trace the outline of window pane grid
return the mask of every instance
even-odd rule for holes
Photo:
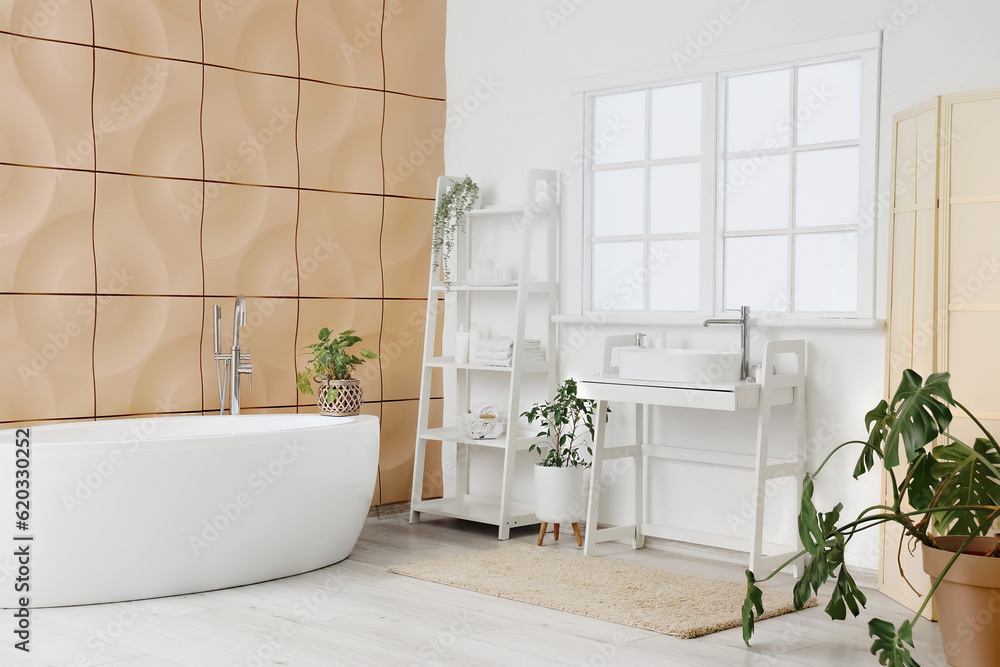
[[[865,298],[858,288],[859,279],[870,280],[863,270],[860,219],[872,170],[869,101],[874,88],[871,57],[866,53],[746,71],[719,72],[686,82],[672,82],[591,94],[587,150],[597,142],[599,109],[622,108],[630,113],[625,144],[604,155],[596,154],[586,169],[589,278],[591,308],[654,312],[717,311],[744,304],[729,301],[745,299],[757,310],[771,310],[799,316],[857,316]],[[782,166],[763,190],[743,199],[744,220],[735,222],[732,190],[725,187],[731,168],[763,159]],[[601,205],[595,201],[601,178],[617,178],[630,171],[633,185],[621,190],[605,179],[603,219],[594,219]],[[693,293],[677,284],[695,282]]]
[[[702,79],[683,83],[651,86],[640,89],[595,96],[592,108],[595,123],[591,141],[596,142],[602,109],[631,108],[635,119],[641,96],[645,113],[641,127],[632,127],[632,135],[645,134],[641,157],[633,144],[626,150],[614,148],[590,165],[592,189],[590,222],[591,298],[593,308],[643,311],[662,310],[663,306],[676,306],[681,311],[690,311],[690,294],[678,299],[673,291],[663,292],[664,276],[674,276],[679,267],[691,265],[690,258],[665,256],[669,252],[694,252],[695,267],[700,260],[699,246],[702,240],[700,209],[702,146],[700,125],[703,113],[701,101]],[[657,115],[667,117],[685,116],[697,120],[697,128],[655,126]],[[694,205],[689,198],[691,171],[683,168],[691,164],[697,176]],[[694,299],[698,300],[700,276],[695,273],[687,282],[695,284]],[[616,259],[615,266],[599,267],[602,257]],[[642,205],[640,224],[638,210],[632,211],[628,200]],[[613,293],[598,283],[602,280],[619,289]],[[683,108],[684,101],[697,104],[695,108]],[[637,193],[641,168],[642,194]],[[616,119],[605,112],[604,123]]]
[[[800,264],[799,244],[822,239],[822,235],[855,238],[855,243],[860,226],[858,222],[860,184],[858,171],[849,171],[850,165],[842,159],[850,156],[836,152],[854,149],[856,155],[860,154],[860,131],[849,137],[833,137],[802,143],[802,127],[816,111],[811,100],[803,104],[805,91],[799,88],[802,77],[800,70],[805,67],[815,67],[815,62],[788,67],[787,145],[782,145],[782,136],[766,139],[773,145],[747,149],[745,136],[739,150],[731,150],[730,130],[734,127],[733,117],[740,113],[734,106],[732,97],[727,96],[723,109],[723,150],[720,155],[725,182],[720,194],[720,241],[723,308],[740,306],[732,301],[731,293],[740,291],[735,274],[747,271],[744,258],[727,256],[737,248],[731,244],[785,237],[785,284],[789,292],[775,302],[785,301],[782,307],[773,308],[790,313],[805,312],[814,315],[821,312],[857,314],[857,250],[855,246],[853,275],[846,278],[847,287],[854,286],[855,296],[852,300],[844,296],[828,276],[816,277],[813,266],[822,259],[814,245],[809,247],[811,262]],[[740,177],[744,173],[734,173],[735,168],[750,165],[755,176],[767,168],[760,166],[780,156],[788,161],[787,184],[787,214],[779,208],[773,209],[776,181],[769,187],[758,177],[756,197],[753,190],[743,192],[743,198],[750,197],[746,210],[755,212],[757,219],[745,218],[742,222],[733,217],[739,210],[733,206],[741,188],[733,187],[733,175]],[[795,301],[800,284],[814,292],[803,297],[804,310]],[[832,308],[821,309],[815,306],[827,294],[819,289],[829,289]],[[765,210],[776,214],[785,224],[767,225]],[[725,90],[732,91],[731,83],[739,76],[755,76],[751,74],[729,74],[725,79]],[[780,70],[772,69],[762,73],[778,79]],[[842,203],[853,194],[854,209]],[[841,176],[839,183],[828,183],[832,174]],[[859,58],[831,62],[860,63]],[[768,284],[773,292],[776,276],[772,276]],[[764,201],[771,202],[771,207],[761,206]],[[772,187],[770,195],[762,188]],[[836,225],[838,218],[845,223]],[[856,94],[860,100],[860,87]]]

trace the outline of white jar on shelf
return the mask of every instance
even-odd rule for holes
[[[455,359],[456,363],[464,364],[469,362],[470,346],[470,336],[469,325],[465,324],[461,324],[455,335]]]

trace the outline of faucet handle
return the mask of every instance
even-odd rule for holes
[[[248,377],[249,385],[249,389],[252,390],[252,370],[253,372],[252,364],[248,363],[240,363],[237,368],[238,373],[246,374]]]

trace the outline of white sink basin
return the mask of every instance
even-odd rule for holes
[[[652,349],[640,347],[618,348],[619,376],[626,379],[678,382],[718,383],[739,381],[741,373],[741,353],[716,350],[678,349]]]

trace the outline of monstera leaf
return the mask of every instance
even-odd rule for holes
[[[801,577],[794,587],[793,598],[796,609],[802,609],[810,598],[832,575],[838,566],[842,567],[845,543],[845,537],[837,526],[843,506],[838,503],[830,512],[824,513],[817,511],[812,500],[813,486],[812,476],[807,474],[804,482],[798,521],[799,533],[805,551],[812,556],[805,567]],[[840,592],[850,597],[852,604],[857,596],[847,587]],[[833,616],[829,607],[827,611]]]
[[[913,648],[911,620],[904,621],[897,632],[895,625],[880,619],[872,619],[869,623],[869,637],[876,637],[869,652],[877,656],[879,664],[888,667],[921,667],[911,656],[906,644]]]
[[[951,376],[947,373],[936,373],[929,376],[923,385],[921,376],[907,368],[888,408],[894,415],[894,421],[885,437],[884,450],[884,465],[887,469],[896,467],[900,461],[898,452],[901,441],[908,461],[914,460],[922,449],[948,427],[952,418],[948,405],[953,403],[948,381]]]
[[[860,612],[860,607],[865,607],[867,602],[866,596],[858,589],[855,581],[847,570],[846,565],[842,565],[830,601],[824,611],[834,620],[845,620],[848,607],[853,616],[857,617]]]
[[[800,511],[798,519],[798,530],[804,549],[814,557],[830,546],[830,541],[843,508],[843,504],[837,504],[829,513],[822,513],[817,511],[812,499],[814,488],[813,478],[811,474],[806,474],[804,478],[800,504]]]
[[[883,455],[883,448],[886,436],[895,421],[895,415],[888,410],[888,403],[883,398],[878,405],[866,414],[865,423],[869,433],[867,441],[868,446],[863,449],[852,476],[856,479],[869,470],[874,466],[876,452],[882,459]]]
[[[752,571],[746,569],[747,585],[747,594],[741,610],[742,618],[742,634],[745,644],[749,646],[749,641],[753,634],[754,630],[755,611],[757,617],[764,613],[761,589],[756,585],[756,581]]]
[[[931,471],[932,476],[938,479],[951,478],[945,483],[937,505],[946,509],[935,515],[935,525],[939,532],[963,535],[988,534],[1000,500],[1000,483],[996,475],[1000,462],[1000,458],[989,441],[978,437],[971,448],[963,443],[955,442],[933,449],[936,460]],[[961,506],[978,506],[994,508],[978,510],[951,510],[946,508]]]
[[[937,462],[935,455],[938,450],[933,453],[926,450],[916,461],[911,463],[910,474],[910,481],[904,490],[902,481],[900,483],[899,496],[905,491],[910,505],[914,510],[922,511],[928,509],[933,499],[935,491],[940,481],[934,472],[934,467]]]

